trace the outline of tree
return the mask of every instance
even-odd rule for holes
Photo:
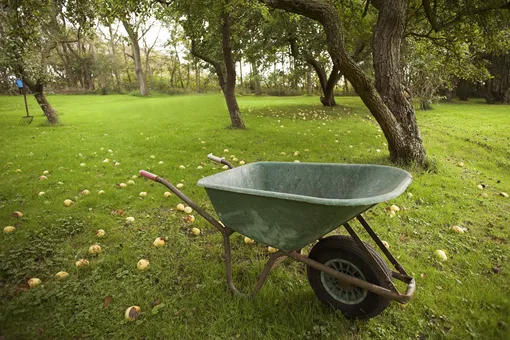
[[[44,93],[44,87],[49,77],[47,63],[50,53],[56,46],[56,11],[61,4],[48,0],[43,1],[27,0],[13,0],[0,7],[0,63],[9,67],[12,72],[22,79],[33,94],[36,100],[50,124],[55,124],[59,122],[59,118],[57,112],[48,101]]]
[[[237,101],[235,92],[236,82],[236,70],[234,56],[235,56],[232,27],[240,24],[234,23],[236,11],[242,11],[238,3],[230,0],[216,1],[209,1],[187,0],[175,4],[170,15],[182,16],[181,24],[187,37],[191,40],[191,54],[209,64],[217,75],[219,86],[223,93],[229,113],[232,128],[245,129],[245,125]]]
[[[315,0],[263,0],[267,5],[305,16],[318,21],[323,26],[328,46],[328,50],[336,67],[340,70],[349,81],[379,124],[387,140],[390,153],[390,159],[395,162],[425,164],[426,154],[416,120],[415,112],[411,101],[404,93],[402,86],[400,64],[400,49],[405,29],[405,24],[407,13],[407,0],[390,0],[378,5],[378,18],[372,42],[375,74],[375,88],[370,79],[348,53],[345,42],[345,34],[340,17],[335,7],[327,1]]]

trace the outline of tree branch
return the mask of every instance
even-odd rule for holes
[[[191,48],[190,53],[194,56],[212,65],[215,70],[218,77],[220,88],[221,86],[222,90],[225,85],[225,80],[220,62],[217,61],[203,54],[196,50],[196,44],[194,40],[192,40],[191,43]]]
[[[503,9],[510,10],[510,2],[506,2],[500,5],[496,5],[479,8],[475,9],[471,11],[463,12],[458,13],[454,18],[449,21],[445,23],[439,23],[435,14],[430,5],[430,0],[422,0],[422,2],[425,14],[434,31],[438,32],[446,28],[448,28],[462,21],[466,16],[470,16],[483,14],[491,11],[499,9]],[[434,2],[434,8],[436,5]]]

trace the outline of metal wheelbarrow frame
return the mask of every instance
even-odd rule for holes
[[[199,206],[167,180],[141,169],[140,175],[148,179],[155,181],[164,185],[178,197],[185,202],[209,222],[222,234],[224,247],[226,271],[226,280],[229,288],[235,295],[246,297],[254,296],[260,291],[272,269],[289,257],[308,266],[309,272],[314,269],[335,279],[341,287],[357,287],[382,297],[386,299],[396,301],[402,304],[407,304],[412,298],[416,289],[415,279],[410,276],[385,246],[366,221],[361,214],[376,204],[371,204],[366,209],[355,216],[369,235],[396,270],[389,271],[380,256],[369,246],[362,241],[347,221],[343,225],[359,249],[364,255],[365,260],[380,279],[381,286],[334,269],[307,256],[303,255],[299,249],[288,251],[279,250],[278,252],[271,254],[259,277],[254,290],[248,294],[241,293],[233,283],[230,236],[236,231],[221,223]],[[210,154],[208,158],[218,163],[226,165],[231,169],[235,168],[230,162]],[[394,278],[407,284],[406,292],[401,294],[392,281]],[[346,315],[361,318],[369,318],[375,316],[384,310],[385,306],[374,315],[359,313],[350,315],[341,309]],[[320,246],[322,241],[332,238],[330,237],[323,239],[322,235],[314,248]]]

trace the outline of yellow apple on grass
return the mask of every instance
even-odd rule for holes
[[[172,193],[167,191],[168,192],[164,192],[163,196],[166,198],[170,197],[171,195],[172,197]]]
[[[165,241],[164,238],[160,237],[159,237],[153,242],[153,246],[156,247],[161,247],[165,245]]]
[[[10,233],[14,232],[17,229],[13,226],[6,226],[3,230],[3,232],[7,234]]]
[[[101,229],[100,229],[96,231],[96,236],[99,238],[103,238],[105,235],[105,230]]]
[[[63,200],[65,201],[63,202],[66,207],[67,207],[71,206],[74,202],[72,200],[68,199],[65,199],[67,200]]]
[[[126,223],[128,224],[130,224],[134,223],[135,219],[136,218],[129,216],[131,217],[127,217],[126,219]]]
[[[61,281],[59,280],[64,280],[69,277],[69,273],[64,271],[62,271],[58,272],[55,276],[55,279]]]
[[[100,245],[96,244],[90,246],[88,252],[91,254],[95,255],[100,253],[101,252],[101,248]]]
[[[81,259],[75,262],[75,266],[80,269],[87,268],[89,265],[89,261],[85,259]]]
[[[141,312],[141,308],[138,306],[132,306],[128,308],[127,308],[125,312],[125,319],[129,321],[134,321],[138,319],[139,319]]]
[[[137,269],[141,271],[142,271],[146,270],[149,266],[150,265],[149,261],[145,259],[142,259],[138,261],[137,265]]]
[[[197,236],[201,234],[201,230],[198,228],[194,227],[193,229],[192,227],[192,231],[191,229],[193,235]]]
[[[32,278],[28,280],[28,284],[30,288],[34,288],[40,285],[41,284],[41,280],[38,278]]]

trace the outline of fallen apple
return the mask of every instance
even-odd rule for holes
[[[106,157],[103,161],[103,163],[108,163],[111,161],[107,158]]]
[[[23,213],[19,211],[14,211],[12,214],[13,217],[20,218],[23,216]]]
[[[488,198],[489,196],[487,193],[483,192],[479,195],[485,198]]]
[[[248,237],[244,237],[244,240],[243,240],[245,244],[250,245],[255,243],[256,242],[252,239]]]
[[[120,183],[119,186],[120,188],[124,188],[127,187],[127,184],[123,183]]]
[[[232,158],[233,163],[234,162],[238,162],[238,158],[234,158],[236,157]]]
[[[381,242],[385,247],[385,248],[389,249],[390,247],[389,243],[386,241],[382,240]]]
[[[155,159],[156,157],[153,155],[150,156],[151,159]]]
[[[138,176],[136,175],[134,175],[131,177],[133,180],[138,178]]]
[[[42,191],[38,193],[38,196],[44,196],[45,194],[46,193]]]
[[[20,169],[16,169],[15,172],[22,172],[22,170]]]
[[[392,217],[394,217],[396,215],[395,211],[391,210],[389,212],[389,216]]]
[[[309,149],[306,149],[303,151],[308,152],[309,152]]]
[[[184,218],[184,219],[186,223],[194,223],[195,221],[195,217],[193,215],[189,215]]]
[[[267,250],[269,253],[274,253],[278,252],[278,249],[270,246],[269,247],[268,245]]]
[[[239,160],[239,165],[245,165],[245,161],[241,160],[240,162]]]
[[[185,186],[184,185],[183,183],[178,183],[176,186],[176,188],[181,189]]]
[[[226,165],[225,165],[221,168],[225,170],[229,169],[230,168]]]
[[[45,175],[41,175],[40,177],[39,175],[39,180],[47,180],[48,179]]]
[[[183,211],[188,214],[192,213],[193,209],[191,208],[192,207],[186,206]]]
[[[138,261],[137,265],[137,269],[141,270],[142,271],[146,270],[149,266],[150,264],[148,260],[142,259]]]
[[[197,170],[199,170],[203,169],[203,167],[199,165],[198,167],[197,165]]]
[[[47,171],[46,169],[44,172],[43,170],[43,175],[48,175],[49,173],[48,169]]]
[[[184,169],[187,168],[183,165],[180,165],[179,168],[180,169]]]
[[[131,224],[134,223],[135,219],[136,218],[129,216],[131,217],[128,217],[125,219],[127,224]]]
[[[500,192],[499,195],[503,197],[507,198],[510,196],[505,192]]]
[[[193,235],[197,236],[201,234],[201,230],[198,228],[194,227],[193,229],[192,227],[192,231],[191,229]]]
[[[481,184],[478,184],[477,187],[478,189],[483,190],[484,188],[485,187]]]
[[[38,278],[32,278],[28,280],[28,284],[30,288],[33,288],[39,286],[41,284],[41,280]]]
[[[396,205],[392,205],[388,208],[392,211],[397,212],[401,211],[400,210],[400,208]]]
[[[435,257],[440,261],[443,262],[447,260],[447,256],[444,250],[436,250],[434,253]]]
[[[77,261],[76,260],[75,266],[78,268],[87,268],[89,265],[89,261],[85,259],[81,259]]]
[[[176,206],[176,209],[179,211],[184,211],[185,209],[185,208],[184,204],[180,203]]]
[[[129,321],[133,321],[137,320],[140,316],[141,312],[141,308],[138,306],[130,306],[125,312],[125,319]]]
[[[64,271],[62,271],[58,272],[55,276],[56,280],[64,280],[69,277],[69,273]]]
[[[147,192],[140,192],[139,195],[141,197],[146,197],[147,196]]]
[[[456,226],[452,226],[451,229],[452,230],[457,233],[464,233],[464,229],[462,227],[455,225]]]
[[[460,167],[464,167],[464,163],[463,162],[459,162],[456,164]]]
[[[295,163],[300,163],[300,161],[298,160],[294,160]]]
[[[295,151],[294,154],[295,158],[296,157],[300,155],[299,151]]]
[[[166,198],[170,197],[171,195],[172,197],[172,193],[167,191],[168,192],[164,192],[163,196]]]
[[[71,206],[74,202],[72,200],[68,199],[65,199],[67,200],[63,200],[65,201],[63,202],[66,207],[67,207]]]
[[[81,168],[82,167],[85,167],[86,165],[86,163],[80,163]]]
[[[101,229],[100,229],[96,231],[96,236],[99,238],[103,238],[105,235],[105,230]]]
[[[160,165],[165,163],[163,161],[159,161],[158,164],[160,164]]]
[[[408,197],[411,197],[409,198],[413,197],[413,194],[409,192],[408,194],[407,192]]]
[[[229,149],[224,149],[223,151],[224,153],[228,153],[229,151]]]
[[[91,254],[95,255],[100,253],[101,252],[101,248],[100,245],[96,244],[90,246],[88,252]]]
[[[157,237],[153,243],[153,246],[156,247],[160,247],[165,245],[165,241],[164,238],[158,237],[158,239]]]
[[[129,185],[133,185],[136,183],[132,180],[128,180],[127,184]]]
[[[3,230],[4,233],[11,233],[15,231],[17,229],[13,226],[6,226]]]
[[[98,195],[101,195],[105,194],[105,191],[103,190],[99,190],[98,193]]]
[[[90,194],[90,191],[86,189],[82,191],[81,194],[86,196]]]

